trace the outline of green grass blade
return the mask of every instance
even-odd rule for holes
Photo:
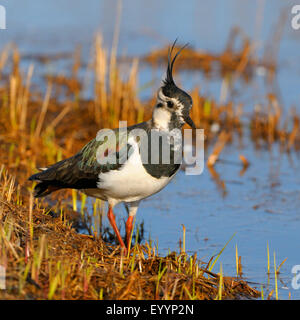
[[[218,260],[220,256],[225,249],[229,243],[233,238],[236,234],[236,231],[227,242],[225,245],[220,251],[214,260],[211,265],[210,265],[208,270],[211,271],[213,268],[215,264]]]

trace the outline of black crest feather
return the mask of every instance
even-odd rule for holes
[[[174,63],[176,59],[180,53],[184,48],[188,46],[188,43],[183,46],[176,54],[172,60],[172,53],[175,47],[177,40],[176,38],[171,48],[168,53],[168,64],[167,68],[166,77],[164,81],[163,81],[165,85],[175,85],[175,83],[173,79],[173,69]]]

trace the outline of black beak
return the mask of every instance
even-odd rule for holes
[[[185,121],[192,129],[196,129],[196,127],[193,121],[189,115],[188,115],[184,118]]]

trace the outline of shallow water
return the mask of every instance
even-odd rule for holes
[[[271,267],[273,263],[273,254],[275,250],[277,267],[284,258],[288,258],[282,268],[280,277],[284,282],[288,290],[282,289],[283,285],[279,284],[281,298],[287,298],[290,290],[293,298],[300,298],[299,292],[291,289],[291,267],[299,262],[300,245],[299,241],[300,215],[299,159],[294,159],[295,165],[293,169],[284,155],[281,160],[277,155],[270,159],[270,153],[262,152],[255,157],[250,150],[242,150],[252,164],[241,178],[239,166],[218,163],[216,170],[226,185],[227,195],[223,198],[206,168],[201,176],[187,176],[182,172],[176,177],[175,181],[160,193],[142,204],[138,217],[143,219],[152,239],[158,239],[159,251],[164,251],[178,247],[177,243],[174,247],[174,239],[178,240],[182,235],[181,222],[187,227],[186,240],[186,247],[192,252],[197,252],[200,258],[207,262],[211,255],[219,252],[232,235],[236,232],[235,236],[222,254],[220,260],[226,274],[235,274],[235,245],[237,245],[239,254],[242,258],[244,276],[251,281],[266,284],[267,280],[267,241],[270,247]],[[221,156],[227,160],[237,161],[240,150],[232,146]],[[219,266],[215,265],[215,270],[219,270]]]
[[[206,168],[201,176],[187,176],[182,172],[161,192],[142,203],[137,216],[138,222],[144,221],[146,236],[158,241],[159,252],[163,254],[169,250],[178,250],[178,241],[182,234],[181,223],[187,227],[186,246],[189,252],[197,252],[199,258],[206,261],[220,250],[236,231],[235,236],[220,257],[225,275],[235,275],[235,244],[242,259],[244,277],[259,284],[267,285],[267,241],[270,247],[271,268],[270,288],[274,288],[273,267],[273,254],[275,250],[277,267],[286,258],[279,277],[279,298],[285,298],[300,299],[300,290],[291,289],[291,267],[300,263],[300,191],[299,156],[293,154],[289,156],[280,154],[275,146],[271,152],[267,150],[256,151],[251,141],[244,136],[243,149],[236,143],[225,148],[221,155],[223,159],[237,164],[218,163],[215,168],[226,185],[227,196],[223,196]],[[300,111],[299,92],[300,31],[294,31],[290,26],[290,8],[295,1],[268,0],[264,1],[242,1],[238,0],[222,1],[203,1],[191,0],[189,7],[183,1],[150,1],[133,0],[123,2],[119,47],[119,53],[125,55],[142,55],[153,49],[172,42],[177,36],[182,43],[189,42],[192,46],[213,52],[222,52],[231,28],[237,25],[250,37],[258,41],[258,55],[263,53],[264,45],[276,30],[275,26],[282,8],[288,15],[278,53],[279,69],[277,79],[276,93],[281,97],[281,104],[287,112],[293,104]],[[0,3],[7,8],[7,31],[0,30],[0,48],[10,41],[15,41],[24,55],[29,54],[72,52],[77,44],[82,44],[82,59],[88,62],[94,34],[97,30],[103,33],[105,46],[111,47],[116,15],[116,0],[97,1],[54,0],[46,2],[37,0],[4,0]],[[257,75],[252,83],[242,88],[235,100],[243,103],[251,110],[255,104],[264,101],[265,93],[274,90],[266,85],[264,77]],[[203,94],[219,99],[221,83],[219,79],[207,80],[198,72],[183,72],[177,76],[187,90],[197,83]],[[141,64],[139,78],[141,87],[154,80],[154,84],[141,92],[141,98],[147,98],[159,84],[163,73],[161,69],[154,71]],[[71,62],[66,60],[52,62],[45,66],[36,64],[35,73],[40,76],[45,72],[67,72]],[[242,152],[251,164],[242,177],[239,173],[241,169],[238,156]],[[257,12],[263,12],[263,21],[258,18]],[[125,212],[121,206],[118,211],[125,218]],[[27,67],[30,60],[25,60],[23,66]],[[213,269],[219,271],[219,262]]]
[[[128,55],[133,56],[147,54],[152,49],[171,43],[177,38],[180,43],[188,43],[197,49],[201,49],[216,53],[221,52],[224,48],[232,27],[237,26],[241,29],[243,33],[255,41],[258,56],[262,56],[265,50],[266,43],[274,43],[271,39],[277,31],[280,14],[285,14],[286,18],[278,48],[279,71],[276,88],[277,93],[282,99],[282,104],[287,108],[294,104],[299,110],[299,94],[300,84],[298,80],[300,72],[299,60],[300,56],[300,32],[291,28],[291,7],[295,4],[295,0],[266,0],[262,1],[216,0],[206,1],[190,0],[187,6],[185,2],[168,0],[164,1],[153,0],[151,3],[139,0],[123,0],[118,47],[119,55]],[[9,42],[14,41],[25,55],[32,54],[73,53],[76,45],[82,45],[82,58],[85,63],[89,61],[91,47],[94,35],[100,31],[103,35],[105,47],[111,48],[115,26],[117,1],[107,0],[55,0],[44,2],[37,0],[1,0],[2,5],[6,7],[7,23],[7,30],[0,30],[0,48]],[[221,81],[206,81],[198,71],[192,74],[188,72],[182,74],[180,79],[187,89],[197,84],[205,95],[219,99]],[[257,81],[249,85],[238,93],[237,100],[253,107],[254,103],[260,102],[264,99],[266,90],[273,90],[265,84],[264,77],[257,76]],[[159,85],[164,71],[160,69],[154,72],[141,64],[140,69],[140,83],[141,87],[154,80],[154,85],[140,92],[142,97],[148,97],[153,94],[153,89]],[[58,73],[67,72],[71,61],[60,60],[49,63],[43,68],[39,64],[34,73],[41,74],[45,72]],[[92,90],[87,90],[87,94],[91,94]],[[275,48],[272,53],[277,55]],[[29,64],[29,59],[24,64]],[[86,75],[84,70],[82,77]]]
[[[265,151],[256,152],[250,144],[246,148],[240,149],[234,144],[227,147],[221,159],[231,160],[231,163],[218,163],[215,168],[226,185],[226,195],[219,189],[206,167],[202,174],[198,176],[187,176],[182,170],[164,190],[141,203],[137,216],[137,224],[144,222],[145,231],[144,238],[153,240],[158,246],[160,254],[168,253],[169,249],[179,251],[179,240],[182,236],[182,223],[186,228],[186,248],[189,253],[197,252],[197,256],[202,260],[208,262],[211,256],[218,253],[224,246],[231,236],[235,235],[223,252],[218,262],[214,267],[214,271],[219,271],[221,261],[225,275],[235,275],[235,246],[237,245],[239,254],[242,258],[243,276],[248,280],[255,283],[258,288],[263,284],[265,292],[274,288],[274,269],[273,264],[275,251],[277,268],[286,257],[288,259],[281,268],[278,282],[279,298],[288,299],[291,292],[291,299],[300,299],[300,290],[294,290],[291,286],[292,275],[291,270],[294,265],[299,264],[300,245],[299,241],[300,213],[299,158],[293,156],[289,160],[286,154],[279,156],[275,149],[272,153]],[[242,177],[240,174],[241,168],[238,158],[240,153],[244,154],[251,164]],[[267,273],[267,242],[269,245],[270,255],[271,275],[269,281]],[[120,218],[126,220],[126,213],[121,205],[115,211]]]

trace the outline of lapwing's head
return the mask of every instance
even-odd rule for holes
[[[153,117],[154,125],[159,128],[163,129],[167,129],[180,128],[186,123],[192,128],[196,128],[194,123],[191,118],[189,114],[192,107],[192,99],[189,94],[177,87],[173,79],[173,69],[174,63],[176,59],[181,51],[185,46],[180,49],[172,60],[172,52],[176,43],[176,39],[172,47],[169,51],[167,71],[165,80],[163,82],[163,86],[158,90],[157,99],[157,103],[154,109],[153,113]]]

